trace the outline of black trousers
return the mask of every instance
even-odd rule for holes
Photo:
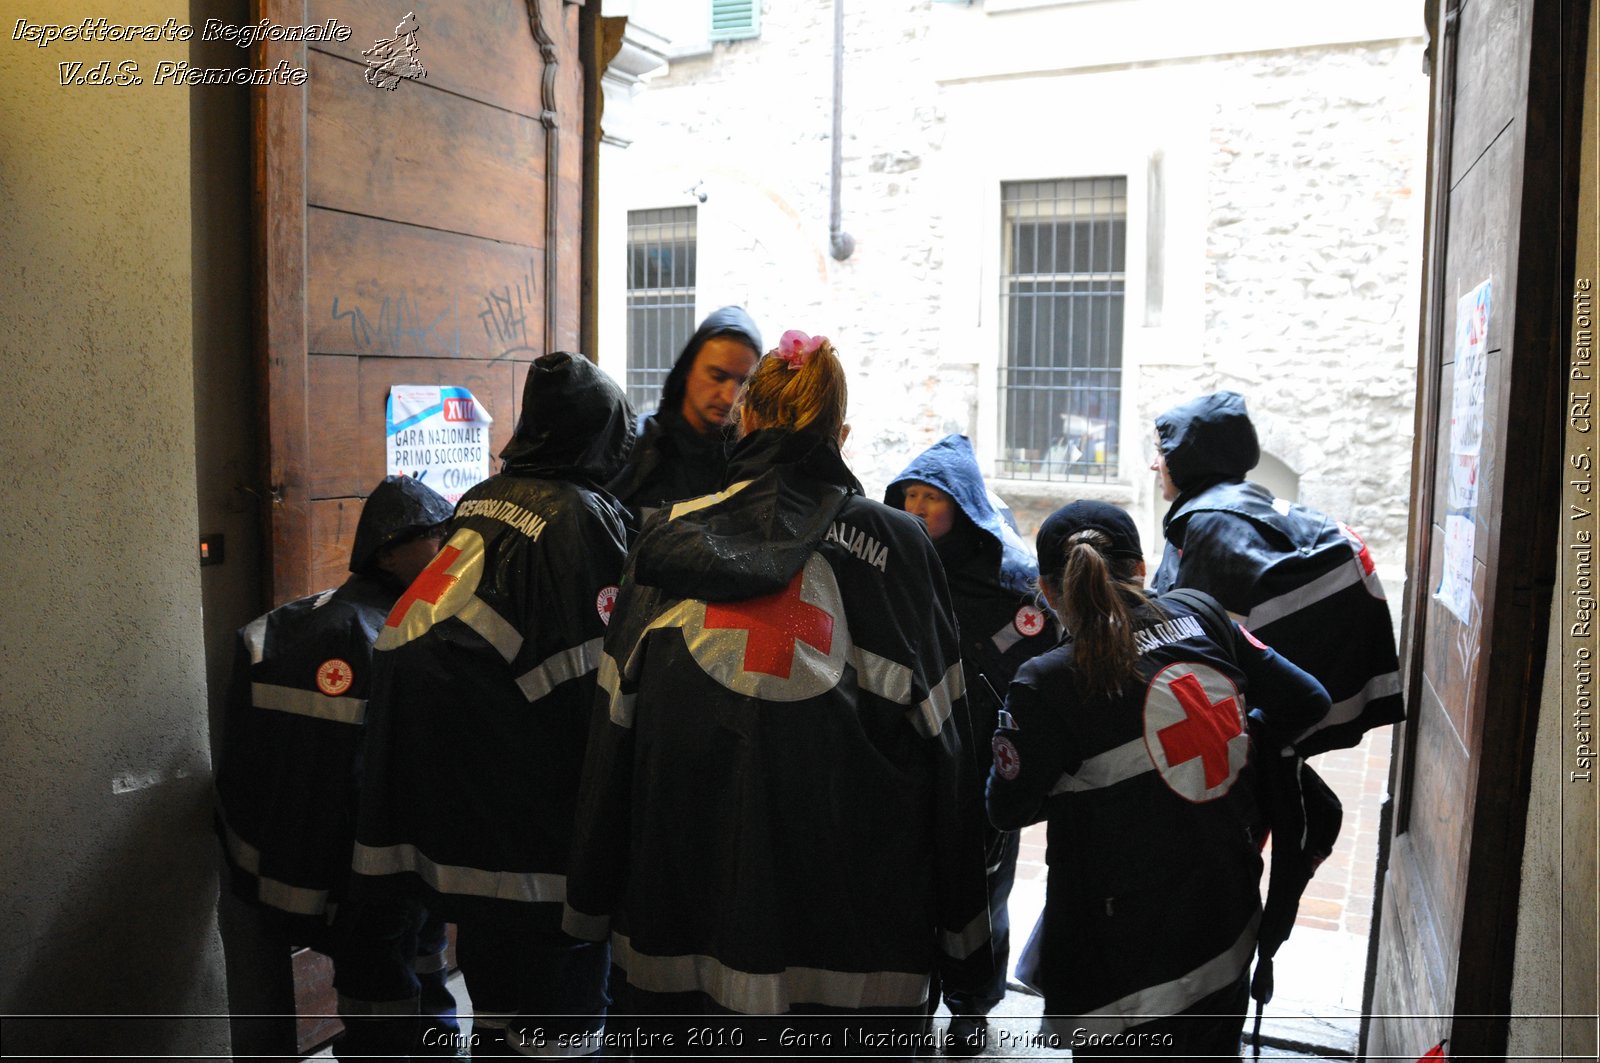
[[[607,1010],[606,979],[609,963],[609,945],[572,939],[559,930],[559,909],[544,905],[507,903],[505,912],[489,917],[463,917],[457,921],[457,960],[473,1005],[474,1021],[471,1050],[474,1058],[505,1056],[593,1055]]]

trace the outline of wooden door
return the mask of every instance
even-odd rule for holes
[[[269,41],[257,47],[256,65],[307,71],[305,84],[254,88],[259,320],[270,511],[270,586],[274,605],[343,581],[361,500],[385,474],[384,402],[392,384],[452,384],[468,387],[495,418],[490,442],[496,454],[510,437],[528,364],[545,351],[577,348],[583,292],[583,166],[588,153],[581,0],[405,0],[259,0],[257,18],[288,27],[321,25],[334,18],[349,39],[302,43]],[[365,51],[396,37],[396,21],[415,11],[415,59],[426,75],[401,78],[392,89],[372,85]]]
[[[252,16],[286,28],[336,23],[349,29],[348,39],[300,43],[267,41],[253,49],[256,68],[305,70],[306,81],[253,89],[260,400],[268,491],[269,586],[273,605],[343,582],[362,500],[385,475],[385,401],[393,384],[447,384],[468,387],[495,418],[490,443],[496,455],[511,435],[529,362],[548,350],[577,349],[585,286],[583,211],[587,164],[592,158],[594,87],[579,46],[594,36],[581,0],[336,0],[260,0]],[[301,1052],[339,1031],[327,959],[302,949],[292,965]],[[367,50],[396,37],[396,23],[410,11],[415,14],[415,61],[426,74],[400,78],[391,90],[369,82]]]
[[[1397,729],[1392,808],[1364,1050],[1368,1058],[1415,1058],[1446,1035],[1452,1057],[1504,1053],[1529,782],[1558,533],[1565,356],[1577,182],[1576,152],[1586,4],[1560,0],[1437,0],[1431,15],[1433,93],[1427,247],[1404,658],[1409,720]],[[1472,360],[1456,338],[1462,300],[1487,279],[1491,284],[1480,402],[1473,401]],[[1482,415],[1473,506],[1451,495],[1451,478],[1469,464],[1451,419]],[[1451,571],[1468,577],[1454,610],[1437,593]],[[1451,516],[1470,524],[1470,537],[1450,539]]]

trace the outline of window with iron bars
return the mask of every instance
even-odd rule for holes
[[[1110,480],[1117,477],[1122,384],[1127,182],[1124,176],[1003,183],[1001,310],[1003,354],[999,376],[1000,475],[1025,479]]]
[[[628,212],[627,331],[626,393],[640,412],[654,412],[659,402],[661,389],[680,351],[694,331],[696,268],[696,207],[686,207],[632,211]]]

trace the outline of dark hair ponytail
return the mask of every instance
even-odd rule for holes
[[[1136,573],[1136,562],[1109,557],[1110,538],[1097,529],[1083,529],[1068,538],[1064,570],[1059,574],[1062,621],[1074,638],[1074,665],[1083,694],[1111,696],[1121,693],[1124,683],[1136,675],[1139,652],[1134,638],[1132,606],[1145,597]]]

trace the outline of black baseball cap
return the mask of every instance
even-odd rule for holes
[[[1035,537],[1040,573],[1053,576],[1064,570],[1068,539],[1084,530],[1097,530],[1108,538],[1111,545],[1105,552],[1114,558],[1129,560],[1143,560],[1143,554],[1138,530],[1133,520],[1125,510],[1109,503],[1093,500],[1078,500],[1058,509],[1044,521]]]

